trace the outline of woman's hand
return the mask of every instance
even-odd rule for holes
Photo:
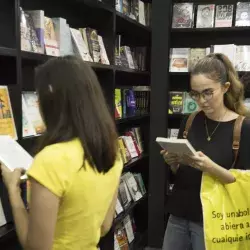
[[[207,156],[201,152],[199,151],[196,156],[192,156],[184,155],[183,157],[184,161],[188,163],[189,164],[185,164],[188,165],[196,169],[203,171],[209,171],[210,167],[211,169],[215,163]]]
[[[160,152],[164,159],[167,164],[171,166],[171,165],[175,165],[179,164],[179,160],[180,160],[177,154],[169,153],[165,150],[161,150]]]
[[[1,164],[1,169],[3,181],[9,193],[21,192],[20,191],[20,186],[21,180],[20,178],[24,171],[23,169],[16,169],[13,171],[9,170],[4,164]]]

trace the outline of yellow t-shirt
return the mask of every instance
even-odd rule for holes
[[[53,250],[96,250],[100,237],[100,228],[110,205],[115,191],[118,185],[123,166],[122,161],[119,156],[112,169],[107,174],[100,174],[92,169],[86,161],[86,168],[82,168],[83,158],[83,149],[79,140],[75,139],[69,142],[55,144],[47,147],[36,156],[33,164],[28,172],[28,176],[33,178],[60,198],[60,204],[56,226],[53,246]]]

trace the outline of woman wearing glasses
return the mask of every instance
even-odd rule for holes
[[[191,143],[199,153],[197,157],[190,157],[186,156],[181,158],[174,154],[171,154],[165,151],[161,151],[165,161],[170,167],[174,176],[174,186],[172,194],[169,198],[168,209],[170,216],[164,239],[163,250],[185,250],[189,249],[198,250],[205,250],[204,242],[202,210],[200,195],[200,191],[202,171],[208,172],[225,184],[235,182],[233,175],[228,170],[232,165],[234,158],[232,147],[233,133],[234,123],[238,115],[248,116],[248,112],[243,103],[244,93],[244,89],[232,64],[227,57],[222,54],[211,54],[197,62],[191,72],[191,88],[190,95],[198,104],[201,110],[196,116],[189,131],[188,138]],[[250,120],[245,119],[242,128],[239,157],[236,168],[244,170],[244,166],[250,166],[250,156],[248,148],[250,145]],[[184,119],[179,132],[179,138],[182,138],[187,119]]]

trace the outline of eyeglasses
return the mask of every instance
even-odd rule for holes
[[[189,95],[193,100],[198,101],[202,95],[202,98],[206,101],[208,101],[212,99],[213,97],[214,91],[216,90],[205,90],[200,93],[196,91],[191,91],[190,90]]]

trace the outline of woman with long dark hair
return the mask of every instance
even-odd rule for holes
[[[123,165],[118,152],[117,135],[115,124],[109,111],[96,75],[90,67],[80,59],[70,56],[52,59],[37,69],[35,80],[35,84],[39,100],[40,111],[46,126],[46,131],[42,138],[39,152],[36,156],[32,165],[28,172],[31,193],[29,205],[30,210],[28,214],[21,198],[19,185],[20,181],[21,170],[10,172],[2,165],[2,175],[8,191],[17,233],[23,249],[56,250],[70,249],[75,250],[81,249],[96,250],[100,237],[109,231],[113,220],[120,177]]]

